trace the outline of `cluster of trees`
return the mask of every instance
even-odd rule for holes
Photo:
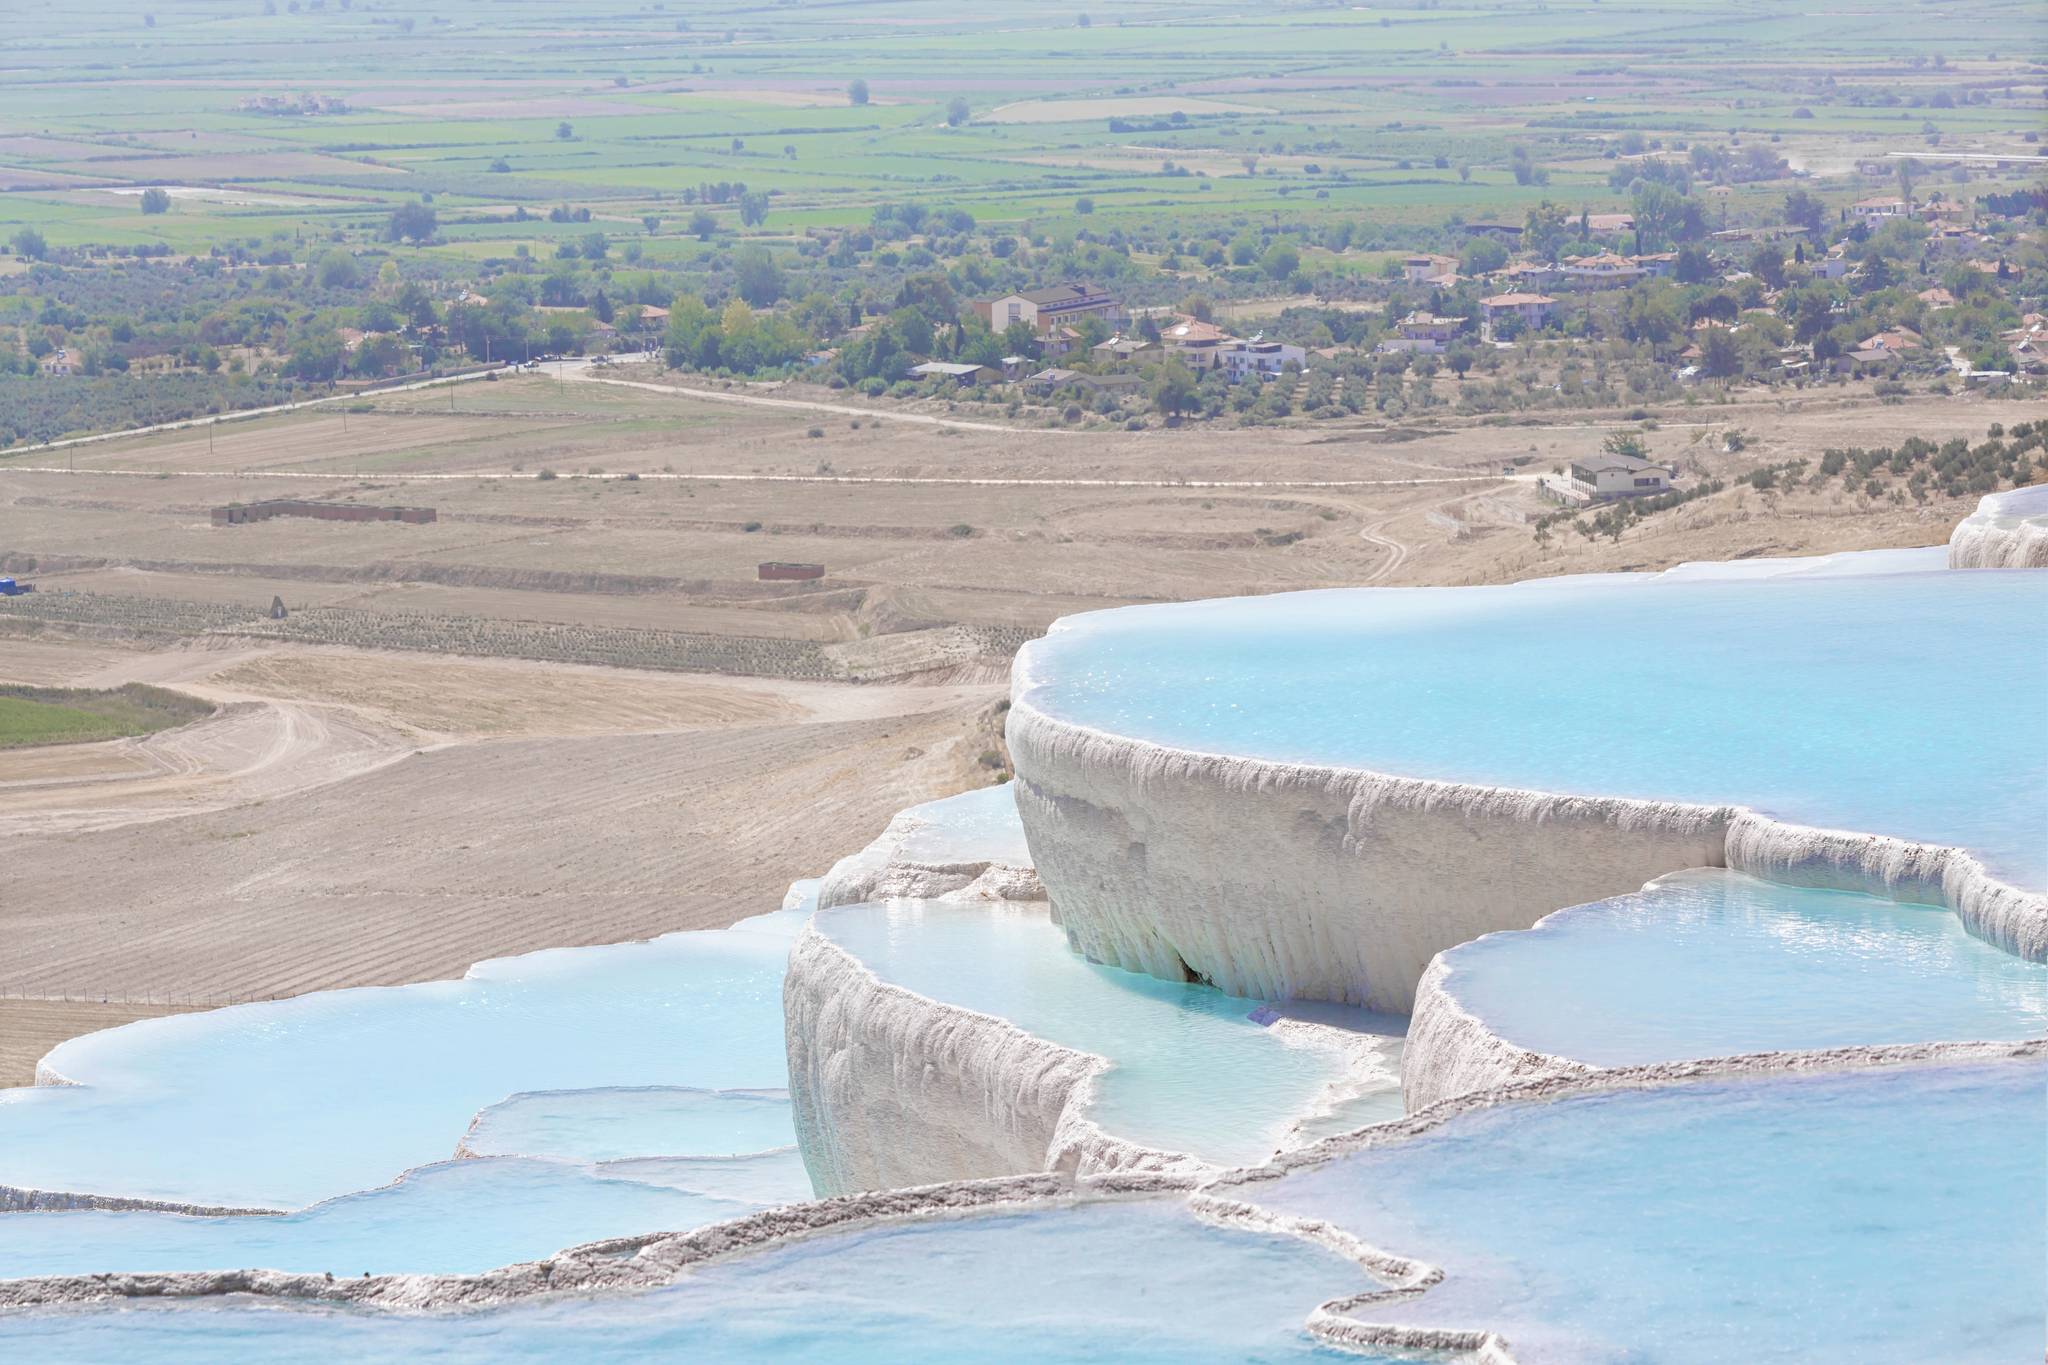
[[[48,441],[74,434],[181,420],[286,401],[292,391],[285,380],[276,376],[218,375],[185,373],[166,375],[113,374],[71,379],[61,383],[33,383],[0,379],[0,447]]]
[[[1812,481],[1815,488],[1839,477],[1847,488],[1875,496],[1893,491],[1886,480],[1903,480],[1903,492],[1917,501],[1925,501],[1933,490],[1948,498],[1982,494],[2034,482],[2040,470],[2048,469],[2048,422],[2020,422],[2009,429],[1994,423],[1984,441],[1974,445],[1962,436],[1942,442],[1911,436],[1895,446],[1874,448],[1830,448],[1824,451]]]
[[[664,344],[665,356],[670,367],[706,370],[728,369],[745,374],[792,364],[812,348],[813,342],[807,331],[788,315],[758,313],[744,298],[734,298],[716,313],[696,295],[682,294],[673,299]]]

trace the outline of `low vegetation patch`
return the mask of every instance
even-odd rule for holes
[[[178,693],[141,684],[129,684],[113,690],[43,688],[20,686],[0,686],[0,749],[52,744],[89,742],[146,734],[185,724],[213,713],[212,705]]]

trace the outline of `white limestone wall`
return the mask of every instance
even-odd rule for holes
[[[807,929],[793,948],[783,990],[790,1085],[799,1145],[816,1191],[823,1196],[1044,1171],[1085,1174],[1122,1170],[1201,1172],[1210,1168],[1191,1156],[1145,1148],[1111,1137],[1083,1115],[1097,1075],[1109,1065],[1103,1058],[1033,1037],[1006,1020],[935,1001],[879,980],[865,965],[813,929]]]
[[[948,841],[944,857],[918,856],[912,851],[914,837],[936,825],[942,829],[944,801],[899,812],[871,844],[837,862],[821,881],[815,908],[824,909],[890,899],[959,899],[1043,901],[1046,894],[1033,869],[1005,855],[994,840],[986,844],[967,836]]]
[[[1978,860],[1962,849],[1852,832],[1815,829],[1741,811],[1728,827],[1725,863],[1729,868],[1783,884],[1855,891],[1913,903],[1944,906],[1954,911],[1970,934],[2029,961],[2048,961],[2048,895],[2011,886],[1991,876]]]
[[[1956,526],[1949,541],[1948,566],[1953,569],[1978,568],[2048,568],[2048,486],[2034,486],[1983,496],[1976,511]]]
[[[1403,1056],[1402,1085],[1404,1105],[1411,1114],[1446,1099],[1517,1082],[1590,1074],[1597,1069],[1581,1061],[1521,1048],[1499,1037],[1455,999],[1447,983],[1453,971],[1441,956],[1431,963],[1418,985],[1416,1002]]]
[[[2007,886],[1989,877],[1975,859],[1957,849],[1792,825],[1742,811],[1729,823],[1726,866],[1783,884],[1855,891],[1890,899],[1951,908],[1972,934],[2032,962],[2048,960],[2048,897]],[[1456,999],[1452,981],[1456,970],[1440,955],[1423,974],[1402,1059],[1403,1101],[1410,1112],[1473,1092],[1533,1080],[1590,1074],[1601,1069],[1575,1059],[1525,1049],[1501,1038]]]
[[[1732,808],[1560,796],[1176,750],[1055,720],[1018,699],[1010,711],[1009,744],[1018,776],[1017,798],[1034,862],[1072,943],[1097,961],[1176,980],[1195,975],[1232,994],[1256,998],[1330,1000],[1405,1014],[1433,955],[1488,931],[1526,927],[1552,910],[1630,891],[1671,870],[1720,864]]]
[[[1233,994],[1257,998],[1334,1000],[1404,1014],[1415,1006],[1417,984],[1436,953],[1491,931],[1526,928],[1551,911],[1636,890],[1652,879],[1685,868],[1726,866],[1775,881],[1865,892],[1951,908],[1976,936],[2031,960],[2048,960],[2048,896],[2002,884],[1962,849],[1793,825],[1735,807],[1555,795],[1184,751],[1052,719],[1019,699],[1010,711],[1009,736],[1025,833],[1057,918],[1078,950],[1098,961],[1171,979],[1198,976]]]

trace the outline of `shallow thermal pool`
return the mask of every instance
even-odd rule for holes
[[[1005,782],[906,809],[898,818],[916,825],[894,849],[901,860],[941,864],[952,862],[997,862],[1019,867],[1031,866],[1031,858],[1017,810],[1013,786]]]
[[[2048,888],[2048,838],[2044,838],[2038,796],[2048,782],[2048,709],[2027,702],[2048,690],[2048,575],[2023,571],[1781,574],[1756,578],[1604,576],[1497,587],[1340,590],[1110,610],[1066,619],[1020,656],[1021,700],[1065,721],[1184,748],[1566,793],[1740,804],[1793,822],[1968,847],[1997,875],[2020,886]]]
[[[288,1215],[200,1217],[141,1211],[24,1212],[0,1215],[0,1278],[121,1272],[259,1268],[350,1277],[366,1273],[476,1273],[514,1262],[544,1258],[569,1246],[616,1236],[684,1229],[747,1215],[766,1204],[809,1197],[808,1186],[782,1200],[753,1200],[741,1176],[711,1168],[697,1182],[712,1193],[665,1184],[659,1170],[629,1176],[598,1167],[516,1158],[444,1162],[412,1172],[395,1185],[337,1198]]]
[[[1006,1019],[1033,1036],[1105,1057],[1113,1066],[1099,1081],[1089,1116],[1113,1135],[1159,1149],[1186,1152],[1219,1164],[1255,1163],[1274,1153],[1297,1120],[1320,1117],[1341,1103],[1351,1127],[1401,1112],[1394,1068],[1370,1056],[1357,1068],[1338,1047],[1308,1045],[1269,1026],[1275,1011],[1201,985],[1169,982],[1088,962],[1073,952],[1043,905],[898,901],[821,910],[815,928],[887,982],[932,999]],[[1405,1021],[1358,1010],[1322,1006],[1296,1012],[1387,1056],[1404,1030]]]
[[[2008,1362],[2038,1355],[2045,1323],[2039,1271],[2048,1252],[2048,1186],[2041,1178],[2042,1115],[2048,1100],[2048,1068],[2034,1061],[1689,1083],[1474,1110],[1422,1135],[1236,1191],[1266,1208],[1333,1221],[1378,1247],[1443,1266],[1447,1278],[1420,1298],[1379,1310],[1380,1317],[1418,1325],[1500,1330],[1520,1365],[1565,1361],[1748,1362]]]
[[[1319,1353],[1302,1327],[1315,1304],[1369,1283],[1355,1265],[1298,1240],[1217,1229],[1194,1220],[1177,1201],[1152,1201],[880,1226],[798,1242],[705,1266],[665,1290],[620,1297],[539,1301],[495,1310],[431,1315],[387,1314],[232,1301],[0,1316],[0,1356],[49,1362],[142,1359],[170,1364],[233,1358],[317,1362],[350,1359],[643,1361],[649,1359],[815,1361],[838,1365],[919,1360],[1066,1362],[1261,1362],[1368,1359]]]
[[[482,1110],[461,1143],[466,1153],[478,1156],[544,1156],[579,1162],[606,1162],[676,1151],[705,1155],[752,1155],[786,1147],[794,1123],[786,1091],[706,1090],[683,1087],[636,1087],[555,1091],[517,1095]],[[686,1145],[678,1147],[679,1135],[687,1135]]]
[[[1778,1050],[1912,1042],[2016,1039],[2048,1035],[2048,966],[2020,959],[1969,935],[1948,910],[1832,891],[1787,887],[1730,872],[1704,869],[1667,876],[1638,893],[1559,911],[1531,930],[1494,933],[1445,952],[1446,990],[1495,1034],[1521,1047],[1605,1066]]]
[[[788,1066],[782,1045],[782,965],[810,910],[801,905],[722,930],[483,962],[461,980],[328,993],[137,1023],[63,1044],[48,1063],[80,1086],[0,1090],[0,1185],[212,1205],[293,1209],[386,1185],[414,1167],[451,1158],[478,1112],[520,1094],[519,1102],[496,1110],[496,1125],[547,1134],[548,1153],[585,1161],[610,1156],[730,1156],[796,1144],[786,1105],[742,1105],[680,1102],[674,1093],[617,1087],[688,1087],[786,1092]],[[576,1105],[529,1094],[567,1089],[613,1091]],[[24,1231],[13,1214],[0,1214],[0,1246]],[[747,1168],[734,1178],[758,1190],[761,1173]]]

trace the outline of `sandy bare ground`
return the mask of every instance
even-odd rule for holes
[[[210,719],[141,738],[0,752],[0,836],[92,830],[271,801],[374,771],[425,749],[484,738],[676,733],[724,727],[857,718],[952,704],[963,695],[941,689],[846,689],[769,679],[727,679],[503,660],[463,659],[299,646],[116,652],[79,648],[73,670],[61,668],[62,648],[45,643],[22,669],[75,686],[110,687],[133,681],[171,687],[220,705]],[[0,680],[33,681],[16,675],[9,650],[0,650]]]
[[[980,756],[995,744],[997,683],[865,688],[304,647],[145,650],[0,637],[0,675],[76,685],[146,680],[225,702],[218,717],[145,739],[0,754],[0,846],[14,893],[0,899],[0,1084],[28,1082],[35,1059],[61,1038],[172,1008],[460,974],[473,960],[552,946],[604,943],[726,922],[774,907],[788,882],[870,838],[901,807],[992,779]]]
[[[36,892],[0,909],[10,953],[0,972],[0,992],[210,1001],[455,975],[479,958],[551,946],[603,943],[722,923],[775,907],[788,882],[876,833],[894,811],[971,781],[970,707],[906,718],[743,727],[694,733],[481,742],[422,751],[404,762],[286,799],[78,835],[20,835],[7,843],[13,877]],[[95,875],[80,877],[80,857],[90,857]]]

